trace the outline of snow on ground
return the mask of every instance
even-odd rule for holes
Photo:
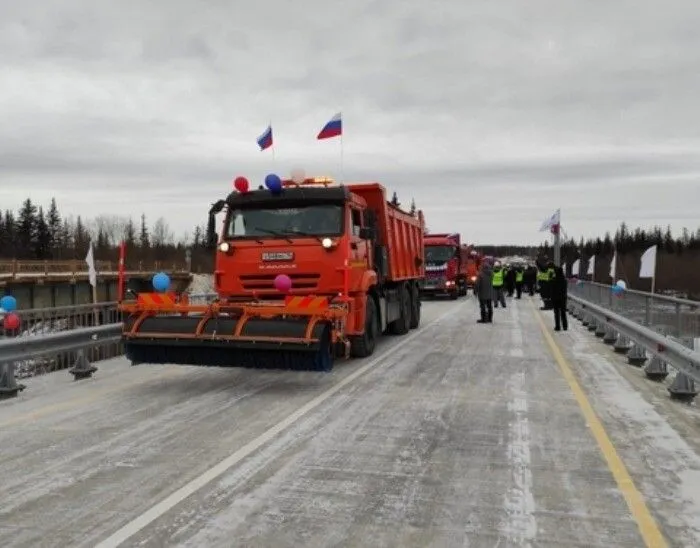
[[[625,440],[616,444],[626,453],[624,459],[635,476],[644,478],[640,486],[646,494],[651,495],[678,535],[685,529],[687,545],[700,546],[700,458],[697,445],[693,447],[675,427],[688,430],[684,436],[697,434],[697,426],[700,422],[700,416],[696,407],[679,404],[670,400],[667,394],[660,394],[658,385],[646,380],[635,387],[623,375],[619,369],[629,367],[623,362],[616,364],[616,355],[585,331],[574,328],[570,333],[573,344],[571,350],[579,375],[588,388],[587,392],[595,395],[602,417],[624,432]],[[669,420],[669,413],[685,417],[684,425]]]
[[[213,293],[215,292],[214,283],[214,278],[213,274],[192,274],[192,280],[187,290],[188,294],[198,294]]]

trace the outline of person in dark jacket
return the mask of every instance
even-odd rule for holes
[[[568,287],[568,283],[562,267],[556,266],[554,269],[554,278],[549,282],[550,286],[550,293],[551,305],[554,313],[555,327],[555,331],[560,331],[562,327],[565,332],[568,328],[568,324],[566,312]]]
[[[492,283],[493,273],[489,263],[486,260],[482,265],[476,280],[474,288],[474,294],[479,300],[481,317],[476,323],[492,323],[493,317],[493,301],[495,292]]]

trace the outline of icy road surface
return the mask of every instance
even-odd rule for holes
[[[489,546],[645,546],[644,533],[657,525],[671,546],[700,546],[700,465],[697,409],[670,402],[660,386],[645,382],[616,355],[572,320],[570,333],[552,333],[634,481],[642,508],[648,508],[653,522],[640,527],[592,433],[594,429],[544,339],[537,314],[551,327],[551,314],[534,310],[529,297],[494,311],[495,325],[476,325],[477,305],[472,296],[459,302],[426,302],[421,328],[407,336],[387,338],[372,358],[339,364],[331,374],[215,369],[171,366],[128,366],[122,359],[99,363],[95,378],[75,383],[66,371],[27,380],[28,389],[17,399],[0,403],[0,547],[143,546],[229,547],[234,546]]]

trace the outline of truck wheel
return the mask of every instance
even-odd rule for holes
[[[409,291],[407,285],[402,285],[400,292],[400,307],[401,313],[399,318],[392,323],[391,328],[391,332],[396,335],[402,335],[407,333],[410,329],[411,300]]]
[[[421,317],[421,309],[422,305],[420,295],[417,289],[413,285],[413,289],[411,293],[411,309],[410,328],[413,329],[417,328],[419,326]]]
[[[365,332],[360,336],[351,338],[351,356],[361,358],[369,356],[375,351],[376,343],[379,333],[379,319],[376,311],[376,307],[374,299],[368,296],[366,306]]]

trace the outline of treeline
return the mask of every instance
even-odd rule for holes
[[[616,279],[624,279],[632,288],[647,291],[651,289],[651,280],[647,278],[639,278],[640,259],[645,250],[654,245],[658,245],[656,276],[656,289],[660,291],[675,292],[694,298],[700,298],[700,227],[693,232],[683,227],[680,236],[674,236],[670,227],[636,228],[632,229],[623,221],[614,234],[607,233],[602,237],[575,240],[570,238],[562,242],[561,251],[562,263],[568,275],[575,275],[580,273],[582,278],[591,279],[603,283],[611,283],[610,268],[614,254],[617,253],[616,266]],[[487,255],[500,256],[517,256],[528,257],[533,260],[553,259],[554,252],[551,242],[546,241],[538,246],[479,246],[478,250]],[[587,274],[589,262],[595,256],[594,272],[592,276]],[[576,259],[580,259],[580,272],[572,272],[572,266]]]
[[[212,270],[212,253],[205,249],[206,226],[196,226],[191,233],[177,238],[164,218],[159,218],[150,226],[144,213],[136,223],[132,218],[114,215],[99,215],[91,219],[61,215],[56,200],[52,199],[47,209],[27,198],[18,211],[5,210],[0,216],[0,259],[41,260],[84,260],[91,240],[94,244],[96,260],[117,260],[119,242],[126,241],[128,262],[142,261],[147,262],[160,261],[184,264],[186,260],[186,250],[190,251],[193,270],[207,272]]]

